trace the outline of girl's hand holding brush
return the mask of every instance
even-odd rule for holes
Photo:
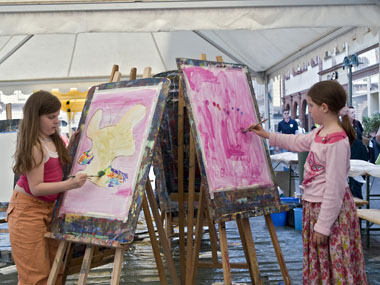
[[[261,125],[263,123],[267,121],[269,119],[265,119],[256,124],[254,124],[250,126],[246,129],[241,129],[242,132],[245,133],[249,131],[249,132],[253,132],[260,136],[261,137],[268,139],[269,137],[269,132],[265,131]]]
[[[81,187],[85,182],[88,178],[94,177],[98,178],[103,176],[105,175],[105,171],[101,170],[102,171],[97,171],[99,172],[95,175],[88,175],[85,173],[81,173],[77,175],[72,175],[68,177],[72,179],[70,180],[77,185],[80,185],[75,188]]]
[[[78,188],[82,186],[86,182],[87,178],[87,174],[86,173],[82,173],[74,176],[69,176],[70,179],[66,180],[75,188]]]
[[[266,139],[270,139],[269,138],[270,133],[264,130],[262,126],[259,124],[257,125],[253,125],[253,128],[252,126],[248,128],[248,131],[253,132],[260,136],[261,137],[262,137]]]

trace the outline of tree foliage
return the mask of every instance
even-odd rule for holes
[[[363,125],[364,131],[363,135],[368,137],[372,132],[377,132],[380,126],[380,113],[376,113],[371,116],[373,117],[363,117]]]

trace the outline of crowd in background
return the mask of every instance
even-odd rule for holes
[[[351,145],[351,159],[356,159],[366,161],[373,163],[380,164],[380,126],[377,133],[371,133],[369,142],[366,144],[363,143],[363,134],[364,130],[362,125],[360,121],[356,119],[356,116],[354,107],[350,106],[349,118],[352,125],[356,133],[356,139]],[[277,130],[279,133],[288,134],[302,134],[306,133],[305,129],[302,126],[302,122],[298,119],[292,119],[290,115],[290,111],[284,108],[283,113],[283,119],[278,123]],[[358,198],[363,199],[362,192],[363,181],[357,177],[349,177],[349,183],[351,191],[354,197]],[[312,131],[318,126],[313,125],[310,131]],[[283,152],[288,150],[278,149],[278,151]]]

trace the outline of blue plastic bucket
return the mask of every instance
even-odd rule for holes
[[[293,209],[294,213],[294,221],[295,229],[301,231],[302,231],[302,218],[303,208],[295,208]]]
[[[285,212],[273,213],[272,212],[271,216],[274,226],[286,226],[287,218],[288,211],[287,213],[287,211],[283,211]]]
[[[281,202],[284,204],[299,203],[300,203],[300,199],[299,198],[291,197],[280,197]]]

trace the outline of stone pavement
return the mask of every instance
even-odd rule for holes
[[[121,284],[159,284],[159,280],[150,243],[147,234],[138,234],[142,241],[135,242],[125,254],[121,279]],[[282,278],[281,274],[265,222],[263,217],[250,218],[251,227],[256,249],[261,274],[264,284],[281,284]],[[293,284],[302,284],[302,247],[301,232],[287,226],[285,227],[275,227],[289,273]],[[363,244],[367,275],[369,284],[380,285],[380,232],[371,232],[371,247],[367,249],[365,243],[365,238],[363,235]],[[235,222],[226,222],[229,251],[231,262],[246,262]],[[197,284],[220,284],[223,280],[223,269],[198,269]],[[87,284],[109,284],[112,268],[112,263],[91,270],[89,276]],[[14,266],[7,266],[0,269],[0,284],[17,284],[17,273]],[[248,269],[232,269],[232,280],[236,283],[251,284]],[[207,233],[203,236],[200,259],[207,260],[210,256],[210,245]],[[178,239],[173,239],[172,246],[174,260],[179,272],[179,246]],[[380,179],[376,179],[372,187],[371,193],[380,193]],[[79,275],[73,275],[68,277],[66,284],[76,284]],[[4,235],[0,239],[0,246],[10,246],[6,239]],[[142,219],[138,226],[137,233],[145,231],[145,227]],[[371,207],[380,209],[380,200],[371,202]]]

